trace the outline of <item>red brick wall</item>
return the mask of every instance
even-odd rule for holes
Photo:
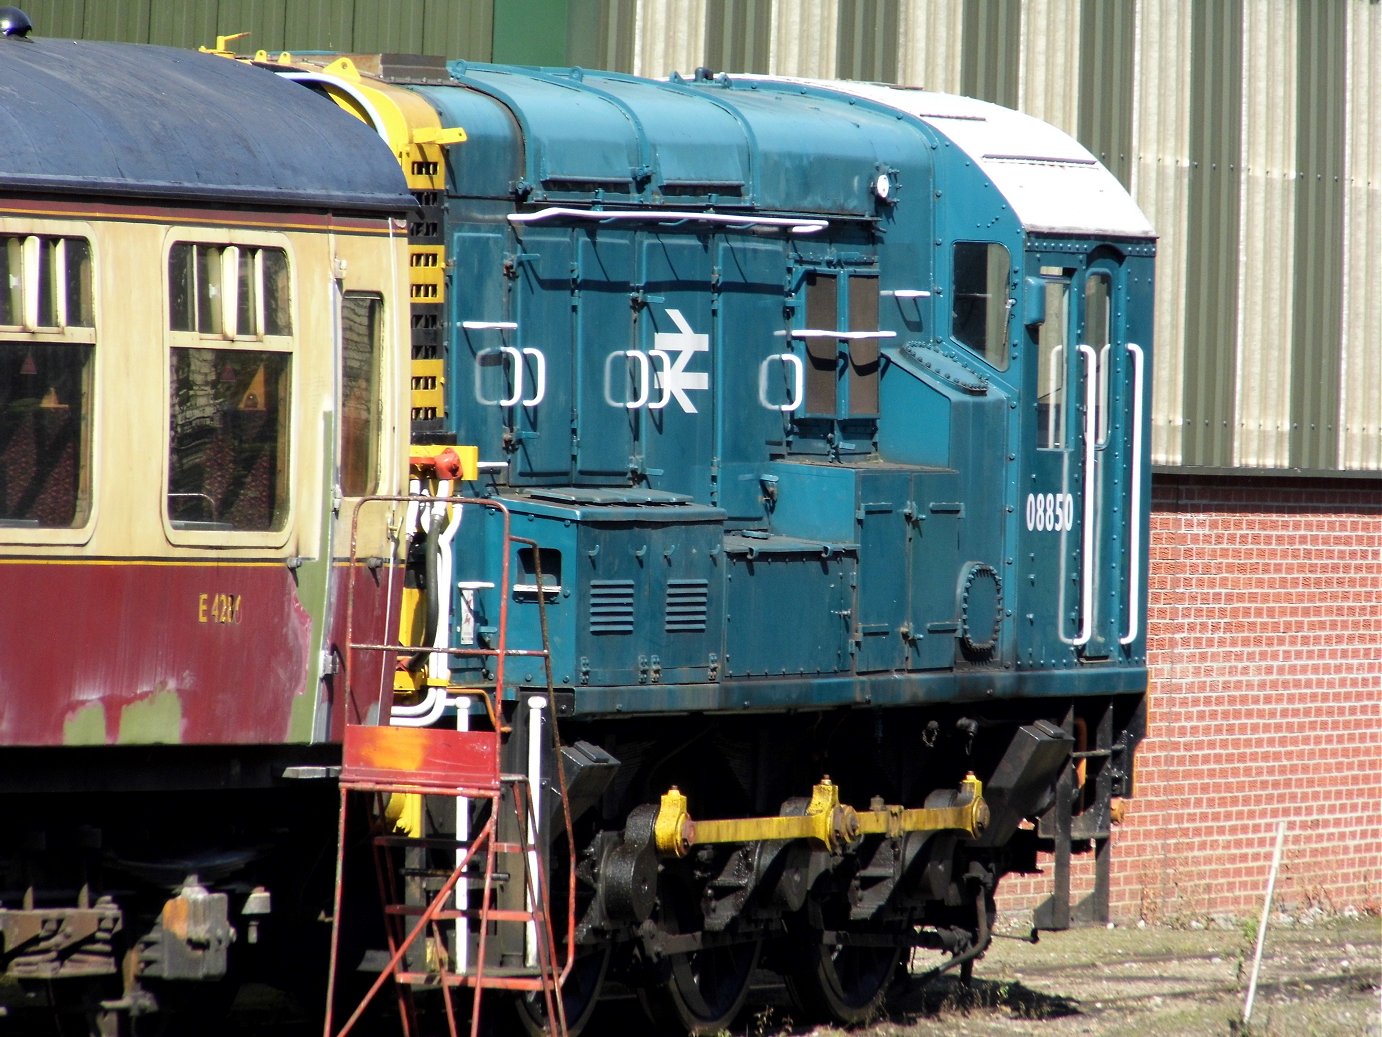
[[[1283,908],[1382,909],[1382,484],[1350,481],[1158,476],[1154,479],[1148,620],[1150,683],[1148,734],[1137,762],[1137,794],[1114,838],[1112,913],[1116,920],[1173,920],[1259,911],[1280,820],[1288,826],[1276,897]],[[1022,878],[1005,882],[999,908],[1008,911],[1030,908],[1048,882]],[[1076,899],[1089,880],[1083,869],[1076,874]]]

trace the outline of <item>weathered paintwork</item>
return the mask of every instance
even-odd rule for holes
[[[21,616],[7,605],[0,638],[9,647],[0,658],[0,739],[8,745],[243,744],[309,741],[312,729],[298,715],[318,709],[317,659],[313,657],[314,623],[299,601],[292,572],[281,563],[32,562],[0,561],[0,585],[7,603],[24,602]],[[360,661],[359,688],[374,688],[372,698],[348,708],[343,697],[335,705],[331,730],[338,739],[344,715],[355,721],[378,716],[379,659]],[[373,579],[357,580],[357,635],[381,630],[386,595]],[[40,616],[42,624],[22,622]]]

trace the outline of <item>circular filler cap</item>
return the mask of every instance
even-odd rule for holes
[[[970,563],[963,572],[960,588],[961,637],[966,647],[972,651],[982,653],[990,652],[996,647],[1004,611],[1001,579],[993,566],[983,563]]]

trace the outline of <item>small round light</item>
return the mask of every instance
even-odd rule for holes
[[[873,185],[874,194],[881,200],[886,202],[891,192],[891,177],[886,173],[880,173],[876,178]]]

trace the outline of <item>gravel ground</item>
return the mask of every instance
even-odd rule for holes
[[[977,965],[969,991],[948,977],[922,986],[915,978],[888,1017],[855,1034],[859,1037],[918,1037],[944,1034],[948,1037],[1072,1037],[1076,1035],[1159,1037],[1210,1035],[1249,1037],[1382,1037],[1382,919],[1366,916],[1310,922],[1278,918],[1269,926],[1250,1025],[1241,1024],[1256,938],[1255,922],[1209,926],[1090,929],[1044,934],[1035,946],[1009,931]],[[803,1029],[788,1026],[779,1009],[763,1010],[734,1028],[734,1037],[774,1037],[783,1033],[830,1037],[842,1032],[831,1028]]]
[[[1350,918],[1274,919],[1269,929],[1250,1026],[1241,1023],[1255,943],[1255,922],[1164,927],[1088,929],[1042,934],[1038,945],[1027,942],[1016,927],[1007,927],[976,967],[968,990],[950,975],[926,983],[915,973],[885,1017],[852,1032],[851,1037],[1128,1037],[1382,1037],[1382,918],[1363,916]],[[272,993],[262,990],[237,1002],[229,1030],[238,1037],[316,1037],[321,1030]],[[752,1008],[720,1037],[845,1037],[839,1028],[798,1026],[791,1018],[780,986],[754,991],[764,1007]],[[630,999],[602,1005],[585,1037],[645,1037],[649,1027]],[[0,1034],[52,1034],[51,1022],[39,1013],[26,1019],[0,1017]],[[399,1030],[393,1012],[380,1010],[359,1032],[365,1037],[397,1037]],[[207,1019],[192,1031],[198,1037],[209,1037],[217,1020]]]

